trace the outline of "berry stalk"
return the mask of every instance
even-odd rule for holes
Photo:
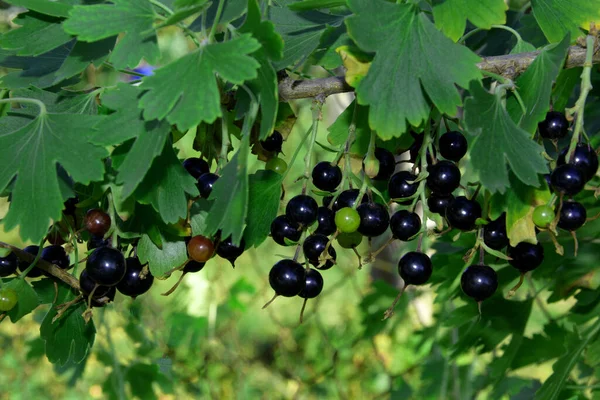
[[[325,99],[323,96],[318,96],[313,100],[312,115],[312,119],[313,121],[311,129],[311,135],[307,151],[305,158],[304,181],[302,189],[302,194],[306,194],[310,175],[312,160],[312,156],[314,145],[316,141],[318,130],[319,121],[322,119],[322,107],[324,103]]]

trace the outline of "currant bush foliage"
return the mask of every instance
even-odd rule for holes
[[[295,258],[257,267],[278,296],[302,298],[306,307],[329,295],[327,269],[342,267],[341,251],[364,253],[363,236],[379,246],[391,221],[392,237],[406,242],[393,258],[412,298],[396,297],[396,291],[379,279],[366,283],[357,307],[358,319],[349,322],[348,350],[383,337],[393,342],[391,357],[400,357],[407,338],[394,336],[415,297],[433,293],[433,320],[411,330],[414,364],[404,370],[384,361],[385,391],[400,398],[476,398],[594,398],[598,395],[599,295],[598,274],[598,168],[600,76],[597,61],[600,0],[451,0],[417,1],[361,0],[22,0],[8,2],[20,8],[11,28],[0,36],[0,195],[9,208],[2,220],[2,230],[17,232],[22,242],[41,244],[36,255],[0,242],[20,259],[0,252],[0,322],[22,323],[33,311],[42,310],[37,347],[58,368],[75,368],[81,374],[96,340],[95,311],[114,299],[116,287],[96,286],[86,293],[83,276],[42,255],[43,244],[65,245],[74,265],[86,258],[100,276],[113,266],[121,279],[125,258],[132,263],[119,291],[133,298],[144,293],[153,281],[200,271],[215,253],[237,267],[226,274],[244,273],[237,259],[244,250],[254,252],[258,263],[273,241],[296,250]],[[113,369],[103,389],[116,399],[129,384],[132,396],[154,398],[153,389],[139,382],[154,381],[166,392],[173,392],[172,380],[154,364],[121,365],[101,346],[97,356]],[[343,75],[356,96],[331,124],[322,125],[329,108],[323,95],[333,75]],[[176,310],[167,317],[174,331],[170,351],[181,345],[181,338],[206,336],[211,328]],[[250,312],[242,294],[256,294],[256,287],[242,278],[233,285],[224,306],[229,316]],[[126,329],[141,358],[148,357],[155,343],[139,331],[139,309]],[[84,228],[87,210],[99,208],[103,216],[102,236]],[[162,39],[168,32],[179,32],[185,50],[174,56]],[[194,152],[208,168],[195,177],[182,160]],[[553,366],[534,381],[517,371],[541,363]],[[93,264],[107,246],[118,249],[115,260]],[[306,81],[317,78],[317,88],[293,97]],[[25,279],[25,272],[40,262],[41,279]],[[307,364],[330,359],[308,349]],[[371,388],[360,388],[352,397],[372,397]],[[363,255],[364,264],[375,262],[374,248]],[[317,388],[336,397],[336,384]],[[310,331],[301,330],[296,338],[305,345]],[[549,211],[541,223],[535,207]],[[448,131],[458,142],[439,140]],[[296,262],[302,248],[307,265]],[[366,268],[351,274],[378,274]],[[447,157],[457,145],[461,156]],[[340,356],[350,364],[352,356],[342,351]]]

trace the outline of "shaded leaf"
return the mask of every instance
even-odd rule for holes
[[[249,193],[248,202],[247,225],[244,234],[244,239],[246,244],[246,248],[257,247],[266,239],[270,232],[270,225],[277,215],[279,207],[282,188],[282,176],[272,171],[263,170],[249,176]]]

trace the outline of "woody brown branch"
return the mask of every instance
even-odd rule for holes
[[[354,90],[351,86],[347,84],[343,76],[303,80],[298,80],[288,77],[279,82],[279,96],[281,101],[287,101],[295,99],[310,98],[320,95],[328,96],[334,94],[350,92]],[[476,65],[481,70],[491,72],[505,77],[511,79],[515,78],[524,72],[540,53],[540,51],[530,52],[488,57],[483,57],[481,62]],[[571,68],[583,66],[585,59],[586,48],[579,46],[570,46],[564,68]],[[596,51],[593,58],[594,64],[600,64],[600,52]]]

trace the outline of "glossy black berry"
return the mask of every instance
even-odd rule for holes
[[[218,180],[219,176],[213,173],[205,173],[200,176],[197,181],[197,187],[199,191],[202,198],[209,198],[213,188],[215,182]]]
[[[379,162],[379,170],[377,175],[372,179],[377,180],[388,180],[393,174],[395,170],[396,166],[396,161],[394,155],[388,150],[383,148],[377,147],[375,150],[374,154],[376,158]]]
[[[421,227],[421,219],[416,213],[405,210],[400,210],[393,214],[390,220],[390,226],[393,236],[398,239],[404,241],[408,241],[420,231]]]
[[[242,255],[245,249],[245,242],[243,237],[240,242],[239,245],[235,245],[232,240],[231,235],[218,244],[216,251],[217,255],[229,261],[235,268],[235,263],[236,259]]]
[[[126,259],[126,272],[124,277],[117,285],[117,290],[121,293],[128,296],[136,297],[147,292],[153,284],[154,278],[149,270],[142,279],[142,272],[144,268],[137,257],[131,257]]]
[[[356,201],[360,192],[358,189],[349,189],[341,192],[335,201],[332,207],[332,211],[336,212],[343,208],[350,207],[348,208],[353,208]],[[361,203],[366,203],[368,200],[367,196],[364,194],[361,200]]]
[[[587,217],[587,212],[585,208],[581,203],[573,201],[569,201],[563,203],[560,213],[559,220],[557,226],[562,229],[570,231],[574,231],[578,229],[585,224]]]
[[[89,296],[93,291],[93,298],[101,298],[107,296],[111,291],[112,287],[99,285],[96,287],[97,283],[90,277],[86,269],[84,269],[80,275],[79,282],[81,291],[85,296]]]
[[[210,171],[208,163],[204,160],[196,157],[192,157],[187,159],[183,162],[183,166],[193,178],[198,179],[201,175]]]
[[[273,152],[281,152],[282,150],[283,138],[280,132],[275,131],[263,141],[260,142],[262,146],[266,151]]]
[[[319,258],[326,248],[329,241],[328,237],[324,235],[318,234],[313,234],[306,238],[303,244],[303,250],[305,258],[312,264],[316,266],[320,264]],[[335,250],[331,244],[328,249],[328,253],[331,258],[335,260],[337,255]]]
[[[193,260],[189,260],[183,269],[184,274],[185,273],[193,273],[198,272],[204,268],[205,264],[205,263],[198,262]]]
[[[578,194],[584,187],[586,182],[585,175],[582,170],[575,166],[570,164],[565,164],[557,167],[551,174],[551,183],[554,190],[559,193],[563,193],[570,196]]]
[[[433,165],[429,166],[428,170],[429,174],[426,181],[427,187],[437,194],[450,194],[459,187],[460,183],[461,175],[459,168],[452,162],[448,161],[440,161]]]
[[[463,134],[457,131],[450,131],[445,133],[440,137],[439,142],[439,152],[445,159],[457,162],[464,157],[467,152],[468,146],[467,141]]]
[[[529,271],[536,269],[543,262],[544,256],[544,250],[541,244],[533,244],[525,242],[520,242],[515,247],[509,246],[508,249],[507,254],[511,259],[508,263],[523,273]]]
[[[110,238],[105,239],[101,236],[90,235],[90,238],[87,243],[87,249],[90,250],[100,247],[107,246],[109,246],[111,242]]]
[[[464,293],[478,302],[484,301],[485,300],[493,295],[497,289],[498,285],[498,280],[497,275],[494,269],[486,265],[473,265],[468,267],[462,274],[461,279],[461,287]]]
[[[569,124],[564,114],[559,112],[553,111],[549,111],[546,115],[545,119],[538,124],[538,129],[541,137],[548,139],[558,139],[567,136]]]
[[[303,195],[301,194],[291,198],[286,207],[286,215],[291,220],[300,224],[303,226],[308,226],[315,222],[317,218],[318,205],[314,198],[307,195]]]
[[[450,226],[463,231],[473,230],[476,225],[476,220],[482,216],[482,209],[478,202],[474,200],[470,200],[463,196],[459,196],[449,205],[446,211],[446,217]]]
[[[302,232],[299,224],[293,221],[285,215],[281,215],[276,217],[271,224],[270,231],[272,237],[276,243],[283,246],[287,246],[285,239],[286,239],[292,242],[296,242],[300,240]]]
[[[4,257],[0,257],[0,277],[6,277],[11,275],[16,272],[19,262],[18,258],[14,252],[10,252]]]
[[[428,281],[432,273],[432,266],[431,259],[426,254],[418,252],[408,252],[399,260],[398,267],[399,273],[406,285],[422,285]]]
[[[278,262],[271,268],[269,275],[269,283],[273,290],[279,295],[286,297],[292,297],[298,295],[305,286],[305,269],[296,261],[286,259]]]
[[[110,286],[116,285],[124,276],[126,272],[126,264],[125,259],[119,250],[109,247],[101,247],[94,250],[88,257],[86,264],[86,268],[91,279],[101,285]]]
[[[486,245],[492,249],[497,250],[501,250],[509,244],[509,240],[507,235],[506,224],[506,214],[504,213],[495,220],[490,222],[483,227],[483,238]]]
[[[39,277],[43,275],[43,270],[39,269],[38,267],[34,267],[27,275],[27,277],[32,278]],[[39,250],[39,246],[31,245],[24,248],[23,251],[32,255],[36,256]],[[19,263],[18,268],[21,273],[27,269],[31,263],[27,261],[21,260]]]
[[[588,181],[592,179],[598,171],[599,165],[598,156],[595,151],[589,144],[579,143],[574,150],[572,160],[568,163],[581,169],[585,176],[585,180]],[[565,147],[560,154],[557,161],[558,166],[566,164],[566,156],[568,152],[568,147]]]
[[[390,198],[395,199],[401,199],[409,197],[415,194],[418,188],[419,183],[413,181],[418,177],[408,171],[401,171],[394,174],[390,179],[388,185],[388,190]]]
[[[323,235],[328,236],[332,234],[336,231],[335,218],[335,213],[330,209],[326,207],[319,207],[317,211],[317,220],[318,226],[315,232]]]
[[[341,182],[342,178],[342,174],[341,170],[337,165],[333,165],[329,162],[324,161],[319,163],[312,169],[312,179],[313,183],[317,188],[321,190],[330,192],[335,191]]]
[[[301,292],[297,296],[307,299],[315,298],[320,294],[323,288],[324,282],[322,276],[319,271],[314,269],[310,269],[305,276],[305,285]]]
[[[374,237],[383,234],[388,228],[390,221],[389,213],[387,207],[378,203],[365,203],[358,206],[357,208],[360,218],[360,224],[358,228],[358,232],[367,237]]]
[[[439,214],[443,216],[446,214],[446,210],[451,203],[454,199],[454,195],[443,195],[435,193],[432,193],[427,200],[428,207],[431,212]]]
[[[56,245],[51,245],[42,249],[41,258],[48,262],[57,266],[62,269],[66,270],[70,268],[70,259],[65,250],[62,246]]]

